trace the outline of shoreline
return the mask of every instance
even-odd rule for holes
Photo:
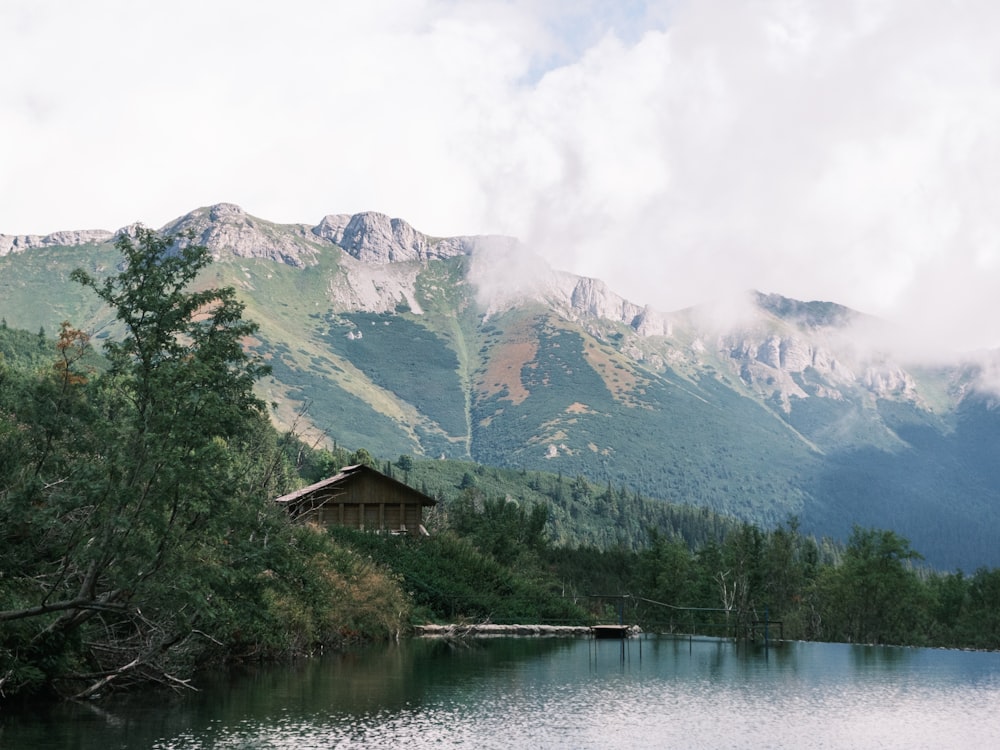
[[[593,629],[589,626],[575,626],[528,624],[505,624],[482,623],[478,624],[450,624],[446,625],[428,624],[413,626],[413,637],[424,637],[453,638],[489,636],[523,636],[568,637],[590,636]]]
[[[502,625],[490,622],[465,625],[440,625],[430,624],[413,626],[413,638],[477,638],[483,636],[494,636],[499,635],[573,638],[584,637],[594,637],[594,627],[590,625],[536,625],[524,624]],[[642,635],[643,630],[637,625],[630,625],[627,631],[628,636]]]

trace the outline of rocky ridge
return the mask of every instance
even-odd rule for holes
[[[77,231],[62,231],[46,235],[10,235],[0,234],[0,256],[41,248],[73,246],[88,244],[100,244],[111,240],[116,234],[105,230],[79,230]]]
[[[198,209],[164,226],[160,231],[166,234],[188,235],[180,240],[181,244],[195,243],[205,245],[218,257],[223,252],[242,258],[262,258],[300,268],[314,264],[317,250],[305,228],[299,225],[279,225],[264,221],[248,214],[236,204],[221,203],[210,207]]]
[[[433,238],[418,231],[403,220],[375,212],[327,215],[315,227],[304,224],[277,224],[254,217],[235,204],[221,203],[193,210],[160,228],[162,233],[191,235],[181,242],[203,244],[218,254],[225,252],[241,258],[263,258],[301,268],[314,263],[317,250],[335,244],[357,260],[372,264],[384,264],[441,259],[470,254],[485,244],[515,244],[514,239],[483,236],[465,236],[446,238]],[[59,232],[48,235],[0,235],[0,255],[38,248],[109,242],[122,231],[129,231],[127,227],[114,232],[99,230]]]
[[[433,239],[419,232],[403,220],[374,212],[366,212],[353,215],[336,214],[327,216],[311,231],[317,236],[336,244],[353,257],[363,262],[378,264],[448,258],[471,253],[475,243],[475,238],[463,237]]]
[[[163,233],[185,235],[181,242],[197,242],[210,248],[217,257],[227,254],[240,258],[259,258],[300,268],[314,265],[321,251],[338,246],[345,254],[338,274],[329,280],[328,294],[335,309],[390,313],[403,303],[413,314],[422,312],[415,288],[422,263],[465,255],[472,258],[468,279],[478,290],[478,300],[488,317],[529,300],[542,303],[566,319],[582,323],[595,333],[598,320],[629,327],[636,341],[661,341],[653,346],[635,343],[622,347],[630,357],[656,369],[680,365],[701,368],[710,356],[724,363],[746,388],[764,398],[776,398],[787,412],[792,398],[844,398],[850,388],[861,388],[877,396],[916,400],[917,382],[903,368],[881,359],[862,356],[843,347],[843,333],[859,316],[848,308],[828,302],[802,302],[775,295],[751,294],[754,320],[721,331],[699,325],[696,315],[666,313],[628,301],[599,280],[554,270],[510,237],[474,236],[436,238],[423,234],[404,221],[378,212],[327,215],[317,224],[278,224],[254,217],[235,204],[221,203],[192,211],[160,228]],[[114,232],[95,230],[21,236],[0,235],[0,255],[39,248],[107,242],[129,227]]]
[[[612,291],[603,281],[554,270],[511,238],[474,236],[431,238],[404,221],[378,212],[327,215],[316,225],[277,225],[252,217],[234,204],[219,204],[192,212],[162,229],[167,232],[192,232],[195,239],[221,254],[225,249],[237,257],[259,257],[301,268],[316,262],[316,253],[324,246],[339,246],[349,258],[341,262],[341,273],[330,280],[329,293],[336,309],[389,313],[404,303],[415,315],[422,312],[415,287],[422,262],[471,255],[470,282],[480,290],[479,301],[488,316],[530,300],[543,303],[567,319],[583,323],[602,320],[628,326],[639,339],[663,339],[663,351],[650,360],[636,347],[634,357],[660,367],[685,360],[693,367],[703,366],[707,352],[726,364],[747,388],[763,398],[776,398],[788,412],[792,400],[814,397],[843,399],[856,387],[879,397],[917,399],[916,382],[903,368],[880,361],[874,363],[841,348],[837,334],[853,323],[857,313],[835,303],[795,301],[778,295],[750,294],[755,320],[721,332],[700,327],[695,316],[667,313],[633,303]]]

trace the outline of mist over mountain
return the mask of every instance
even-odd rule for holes
[[[279,425],[391,459],[401,454],[466,459],[489,465],[579,475],[661,499],[696,504],[768,526],[797,515],[806,530],[843,538],[854,523],[895,529],[939,567],[1000,566],[1000,421],[998,352],[981,352],[949,360],[897,337],[887,325],[831,301],[802,301],[756,292],[666,313],[623,298],[601,281],[553,269],[513,238],[490,236],[431,238],[403,221],[376,213],[327,215],[316,224],[276,224],[248,214],[230,203],[193,210],[162,229],[210,247],[217,262],[207,269],[204,282],[235,286],[261,331],[252,343],[274,370],[260,387]],[[41,237],[0,235],[0,312],[10,327],[55,331],[62,319],[93,332],[97,342],[116,333],[110,314],[68,279],[78,265],[99,276],[119,264],[111,231],[79,231]]]

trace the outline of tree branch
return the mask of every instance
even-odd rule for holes
[[[143,662],[140,656],[136,658],[91,685],[87,688],[73,696],[71,700],[82,700],[87,698],[94,694],[103,687],[113,681],[113,680],[138,666]]]
[[[51,613],[72,610],[87,610],[120,612],[125,610],[125,606],[121,604],[114,604],[110,602],[119,592],[115,592],[104,601],[87,598],[78,598],[21,609],[0,611],[0,622],[19,620]]]

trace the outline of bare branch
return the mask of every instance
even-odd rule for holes
[[[109,596],[106,600],[96,600],[88,598],[78,598],[22,609],[0,611],[0,622],[14,621],[56,612],[71,610],[88,610],[121,612],[125,610],[125,605],[112,603],[113,596]]]
[[[71,697],[74,700],[81,700],[86,699],[117,678],[138,666],[142,663],[140,657],[136,657],[135,659],[94,683],[84,690]]]

